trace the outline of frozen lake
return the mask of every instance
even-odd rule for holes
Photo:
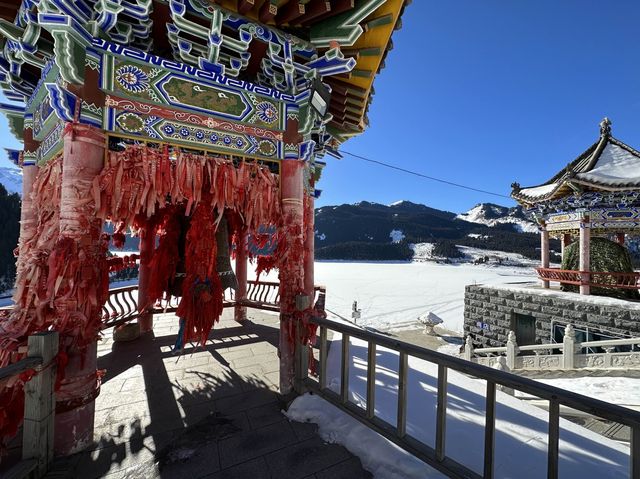
[[[444,328],[462,333],[465,285],[480,283],[488,285],[530,282],[536,280],[535,271],[529,267],[514,267],[461,264],[440,264],[432,262],[369,262],[315,261],[315,284],[327,286],[327,312],[351,320],[352,302],[357,301],[362,314],[359,324],[381,329],[405,328],[417,324],[417,317],[425,313],[432,312],[444,320]],[[277,274],[272,273],[267,277],[271,280],[277,280]]]

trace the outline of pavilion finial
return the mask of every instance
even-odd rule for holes
[[[607,118],[609,117],[605,117],[600,123],[600,130],[601,136],[606,136],[610,135],[611,131],[611,121]]]

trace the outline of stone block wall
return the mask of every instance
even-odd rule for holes
[[[464,334],[472,337],[475,347],[497,347],[505,345],[509,331],[514,328],[514,312],[535,317],[535,343],[542,344],[551,342],[551,327],[552,321],[572,324],[577,327],[588,326],[624,336],[628,335],[636,337],[640,337],[640,303],[589,296],[585,297],[578,294],[536,289],[495,287],[479,285],[470,285],[465,287],[464,314]]]

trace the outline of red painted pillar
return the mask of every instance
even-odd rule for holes
[[[236,293],[236,301],[246,300],[247,296],[247,235],[246,231],[243,227],[238,233],[236,248],[236,255],[235,270],[238,286]],[[235,319],[239,323],[246,321],[247,317],[247,310],[246,306],[236,304],[234,309]]]
[[[138,319],[141,333],[151,332],[153,329],[153,319],[152,306],[149,299],[148,292],[149,283],[151,270],[150,266],[155,246],[155,229],[150,221],[148,227],[142,231],[139,244],[140,253],[139,276],[138,301],[138,305],[144,306],[145,310],[139,312],[141,313]]]
[[[90,268],[98,264],[102,252],[100,242],[102,221],[94,217],[94,204],[92,199],[92,180],[102,170],[104,162],[105,138],[103,131],[84,125],[68,124],[63,135],[64,147],[60,213],[60,237],[72,239],[88,258],[84,264]],[[54,447],[56,455],[70,455],[83,449],[93,441],[95,398],[98,392],[96,379],[97,351],[96,340],[75,346],[74,338],[67,336],[62,338],[61,349],[66,348],[68,358],[64,378],[57,396]],[[71,300],[57,306],[58,313],[67,315],[82,314],[88,327],[97,327],[102,304],[93,304],[89,300],[85,305]],[[83,285],[86,294],[92,292],[100,299],[100,285],[94,279]],[[95,338],[99,335],[96,329]]]
[[[36,213],[31,195],[34,183],[38,173],[38,167],[34,165],[25,165],[22,169],[23,174],[22,193],[20,231],[18,248],[17,269],[16,279],[20,277],[24,261],[22,253],[27,242],[31,241],[36,233],[37,229],[37,220]]]
[[[279,343],[280,365],[280,394],[288,394],[293,390],[294,372],[295,320],[294,315],[296,311],[296,296],[304,292],[304,264],[303,217],[304,213],[303,202],[303,174],[304,162],[299,160],[284,160],[281,164],[281,172],[280,183],[284,233],[286,237],[288,254],[287,259],[280,269],[280,334]]]
[[[617,243],[624,247],[625,243],[625,233],[617,233],[616,235],[616,239]]]
[[[542,224],[541,231],[541,268],[549,268],[549,233],[546,227],[546,225]],[[549,286],[549,281],[542,280],[542,287],[548,290]]]
[[[590,221],[588,217],[585,217],[580,224],[580,249],[579,266],[581,273],[580,295],[590,295],[590,284],[589,286],[590,278]]]
[[[311,298],[312,306],[315,298],[314,269],[314,254],[315,238],[314,215],[314,195],[309,195],[305,197],[305,203],[306,211],[304,217],[305,222],[304,227],[305,234],[304,247],[304,287],[305,293]]]

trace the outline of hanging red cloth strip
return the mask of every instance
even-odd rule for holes
[[[218,321],[223,309],[223,291],[219,276],[216,270],[216,228],[213,215],[210,207],[200,204],[194,211],[187,236],[186,247],[186,277],[183,284],[183,290],[181,300],[176,313],[184,321],[182,345],[192,341],[204,345],[213,326],[214,322]]]

